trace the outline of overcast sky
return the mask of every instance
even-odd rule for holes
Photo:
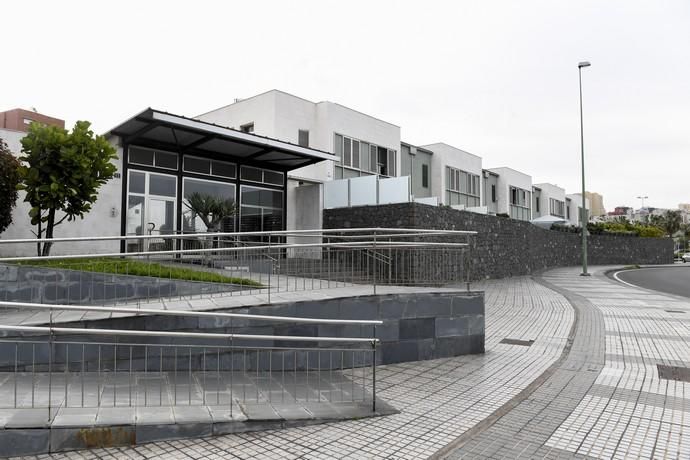
[[[70,126],[78,119],[91,120],[97,132],[104,132],[148,106],[191,117],[233,101],[275,88],[315,101],[330,100],[399,125],[403,140],[417,145],[442,141],[483,157],[483,167],[509,166],[531,175],[534,183],[554,182],[573,194],[581,188],[577,62],[588,59],[593,65],[583,71],[587,189],[602,193],[607,211],[618,205],[640,206],[637,196],[648,195],[647,205],[670,208],[690,200],[690,1],[424,1],[122,1],[59,1],[4,2],[0,10],[3,41],[1,59],[0,110],[35,107],[39,112],[65,119]]]

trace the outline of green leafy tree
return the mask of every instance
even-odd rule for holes
[[[6,230],[12,222],[12,212],[15,206],[18,195],[17,189],[20,179],[19,172],[20,164],[9,149],[3,139],[0,138],[0,233]]]
[[[54,228],[66,220],[73,221],[89,212],[97,197],[98,189],[114,176],[117,167],[110,162],[117,157],[115,148],[101,135],[95,136],[88,121],[78,121],[71,132],[54,126],[45,126],[35,123],[31,124],[28,134],[21,141],[23,155],[20,160],[24,162],[19,171],[22,181],[20,188],[26,191],[25,201],[31,204],[30,216],[32,225],[37,225],[37,231],[33,233],[39,238],[48,240],[54,238]],[[37,245],[38,255],[49,256],[52,242],[46,241]]]
[[[669,237],[673,237],[673,235],[681,229],[682,222],[682,218],[681,214],[679,210],[669,210],[664,213],[661,223],[661,227],[666,233]]]

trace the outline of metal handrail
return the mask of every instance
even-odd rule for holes
[[[209,333],[165,331],[132,330],[110,329],[76,328],[36,326],[22,326],[6,325],[0,324],[0,331],[29,332],[42,332],[50,335],[59,334],[76,334],[106,336],[127,336],[156,337],[221,339],[225,340],[229,339],[268,340],[315,342],[348,343],[361,343],[376,344],[380,341],[376,338],[348,338],[334,337],[286,336],[244,334],[222,333]]]
[[[89,341],[89,342],[70,340],[57,340],[57,335],[55,340],[51,343],[55,345],[76,345],[103,346],[136,347],[175,348],[196,349],[246,350],[248,349],[262,351],[314,351],[315,347],[304,347],[252,346],[250,347],[238,345],[219,344],[161,343],[131,342],[125,342],[121,341],[113,342],[109,342]],[[5,338],[0,336],[0,344],[19,344],[24,345],[31,344],[42,345],[47,343],[46,340],[17,340],[19,337]],[[321,349],[323,351],[343,351],[350,352],[354,350],[350,347],[330,347]],[[371,348],[354,349],[355,351],[370,351]]]
[[[88,306],[47,304],[19,302],[0,301],[0,306],[38,309],[114,313],[130,313],[134,316],[141,314],[172,316],[203,317],[219,317],[224,318],[247,319],[262,321],[299,323],[310,324],[336,324],[349,325],[353,324],[368,325],[380,325],[384,322],[380,320],[352,320],[317,318],[309,318],[263,315],[207,311],[179,310],[169,310],[138,308],[129,308],[109,306]]]
[[[134,257],[156,255],[175,255],[250,251],[267,249],[276,250],[281,249],[304,248],[322,248],[333,247],[366,248],[370,245],[376,244],[376,248],[397,247],[395,248],[416,247],[468,247],[468,243],[410,242],[396,242],[386,241],[378,242],[373,240],[364,242],[309,243],[281,244],[257,246],[228,247],[197,249],[187,249],[156,251],[145,251],[121,253],[78,254],[47,256],[32,256],[4,257],[0,258],[0,262],[10,262],[20,260],[24,261],[37,260],[75,259],[94,256],[103,257]]]
[[[75,242],[121,240],[161,239],[159,238],[180,239],[203,237],[258,236],[292,236],[321,235],[345,233],[361,233],[365,232],[381,234],[379,233],[397,232],[403,234],[413,234],[415,233],[433,235],[453,234],[464,235],[476,235],[477,231],[419,229],[385,228],[374,227],[372,228],[351,228],[329,229],[291,230],[264,232],[226,232],[183,234],[147,235],[127,235],[87,237],[68,237],[45,239],[32,238],[30,239],[14,239],[4,240],[0,239],[0,244],[4,244],[35,243],[48,241],[53,243],[58,242]]]

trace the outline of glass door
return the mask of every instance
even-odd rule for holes
[[[162,238],[156,238],[136,240],[127,240],[127,252],[154,250],[166,250],[173,249],[173,240],[162,236],[176,234],[176,196],[177,180],[175,176],[132,170],[129,172],[128,191],[128,201],[126,231],[127,235],[158,235]]]

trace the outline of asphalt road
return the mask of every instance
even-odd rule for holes
[[[622,271],[617,273],[619,279],[628,283],[645,288],[686,297],[690,297],[690,264],[684,264],[671,267],[655,268],[648,268]]]

